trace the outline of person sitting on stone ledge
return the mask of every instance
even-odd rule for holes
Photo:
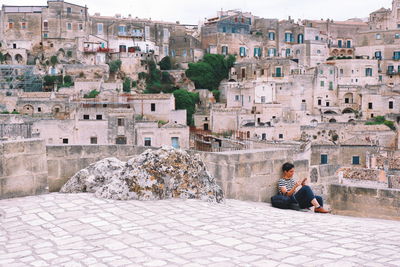
[[[280,194],[284,195],[289,196],[292,203],[297,203],[301,209],[307,209],[314,206],[314,212],[319,213],[328,213],[331,212],[323,208],[323,199],[319,196],[315,196],[310,186],[306,185],[307,178],[305,178],[296,182],[293,178],[295,170],[292,163],[287,162],[282,165],[283,177],[279,179],[278,184],[278,189]],[[297,190],[298,186],[301,188]]]

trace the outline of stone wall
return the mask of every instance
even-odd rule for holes
[[[332,184],[330,187],[330,194],[329,203],[335,214],[348,215],[362,217],[368,217],[400,220],[400,190],[396,189],[382,189],[359,187],[348,186],[336,184]]]
[[[46,149],[43,140],[33,139],[28,140],[3,142],[0,142],[0,199],[5,198],[17,197],[40,194],[48,192],[47,183],[47,172]]]
[[[190,154],[198,153],[202,156],[210,174],[216,178],[217,182],[222,188],[226,197],[240,200],[259,201],[270,201],[270,197],[277,193],[277,182],[281,174],[281,167],[284,162],[289,161],[294,162],[296,169],[296,176],[300,178],[308,176],[308,160],[302,160],[302,155],[293,150],[283,149],[271,149],[267,150],[238,151],[215,153],[189,151]],[[49,145],[47,148],[47,155],[49,174],[49,187],[50,191],[58,191],[65,182],[78,171],[101,159],[112,156],[124,161],[143,152],[148,147],[137,147],[121,145],[107,145],[103,146],[99,145],[88,146]]]
[[[141,153],[149,147],[136,147],[129,145],[47,145],[47,155],[48,175],[49,191],[54,192],[58,192],[62,186],[70,178],[78,171],[86,167],[95,162],[108,157],[115,157],[121,160],[125,161],[132,157]]]
[[[301,178],[308,177],[309,171],[309,160],[302,160],[302,155],[293,150],[283,149],[266,149],[264,150],[257,150],[237,151],[214,153],[201,153],[210,173],[216,178],[218,183],[222,188],[226,198],[231,199],[254,201],[265,201],[270,202],[270,196],[277,194],[277,183],[282,174],[281,171],[282,164],[289,161],[294,163],[296,170],[296,177]]]

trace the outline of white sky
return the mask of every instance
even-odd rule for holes
[[[122,1],[98,0],[70,0],[66,2],[82,5],[87,5],[92,16],[96,11],[104,15],[112,16],[118,13],[126,17],[130,14],[134,17],[145,18],[150,18],[153,20],[162,20],[172,22],[179,21],[183,24],[197,24],[206,17],[210,17],[215,16],[218,10],[239,9],[243,11],[248,11],[259,17],[285,19],[289,16],[296,20],[299,18],[304,19],[325,19],[330,18],[338,21],[356,17],[361,18],[366,18],[372,12],[382,7],[391,8],[391,4],[392,0],[167,0],[126,0]],[[7,5],[45,5],[48,3],[44,0],[1,0],[0,3]]]

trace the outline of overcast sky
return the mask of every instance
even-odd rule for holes
[[[243,11],[248,11],[259,17],[284,19],[290,16],[295,19],[325,19],[330,18],[336,20],[344,20],[355,17],[362,18],[366,18],[372,12],[382,7],[390,8],[392,0],[273,0],[179,0],[125,0],[121,1],[99,0],[70,0],[71,3],[88,6],[91,16],[96,12],[106,15],[112,16],[118,13],[126,17],[129,13],[134,17],[147,18],[172,22],[179,21],[183,24],[198,24],[199,21],[216,15],[217,10],[239,9]],[[46,5],[47,1],[41,0],[0,0],[1,3],[7,5]]]

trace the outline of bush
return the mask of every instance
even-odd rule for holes
[[[68,83],[72,84],[72,77],[69,75],[65,75],[64,78],[64,83]]]
[[[133,88],[137,87],[137,81],[132,81],[132,86]]]
[[[115,73],[119,71],[122,63],[121,60],[116,60],[109,62],[109,69],[110,73]]]
[[[52,66],[54,66],[58,63],[58,59],[57,56],[53,56],[50,58],[50,62]]]
[[[396,128],[393,121],[389,121],[385,120],[383,124],[390,128],[392,130],[396,130]]]
[[[128,77],[127,76],[124,80],[123,85],[123,92],[130,93],[131,91],[131,79]]]
[[[94,89],[95,90],[90,91],[89,93],[84,95],[84,98],[95,98],[99,93],[100,95],[100,92]]]
[[[366,122],[365,125],[382,125],[382,124],[387,126],[388,127],[392,130],[396,130],[396,128],[393,121],[390,121],[386,120],[384,116],[378,116],[374,118],[373,121]]]
[[[72,51],[70,50],[68,50],[66,55],[67,55],[68,58],[72,57]]]
[[[163,70],[170,70],[172,69],[172,65],[171,58],[168,56],[167,56],[162,59],[161,60],[159,63],[160,69]]]
[[[10,112],[8,111],[2,111],[0,114],[10,114]]]
[[[171,77],[168,72],[164,72],[166,71],[162,72],[161,82],[162,81],[164,83],[172,83]]]
[[[148,74],[144,72],[140,72],[138,75],[139,80],[147,79]]]
[[[217,103],[218,102],[220,101],[220,91],[218,90],[212,90],[213,95]]]
[[[21,114],[17,111],[12,111],[11,114]]]

